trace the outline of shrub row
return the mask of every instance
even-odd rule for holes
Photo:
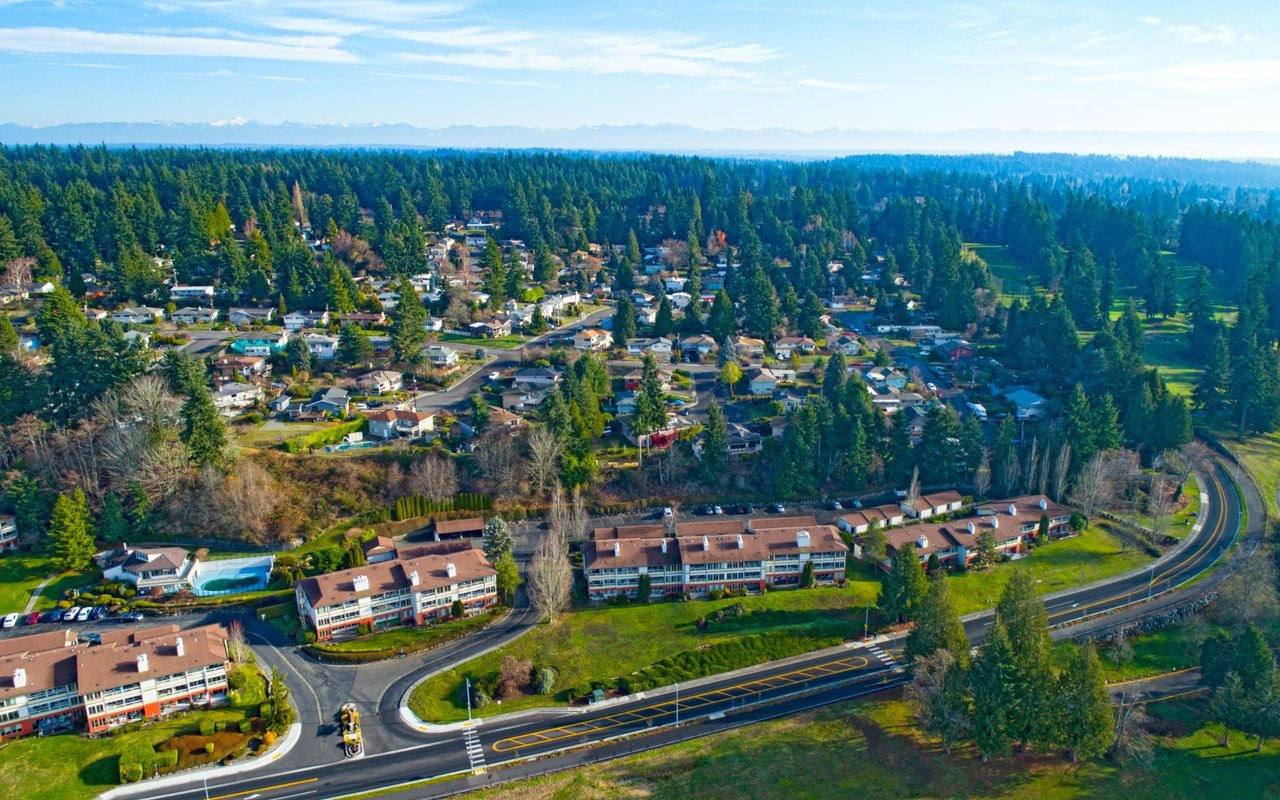
[[[394,516],[396,520],[405,520],[442,512],[450,512],[460,510],[489,510],[493,508],[492,500],[489,496],[477,493],[463,492],[453,498],[438,500],[421,496],[403,497],[396,500]]]
[[[364,432],[369,424],[367,419],[362,418],[346,422],[338,425],[286,440],[280,445],[283,450],[289,453],[301,453],[311,449],[341,442],[346,435],[356,432]]]
[[[678,653],[630,675],[617,678],[613,681],[594,681],[572,688],[569,693],[571,700],[586,696],[595,688],[613,688],[623,695],[726,672],[834,646],[843,642],[843,637],[836,635],[798,635],[781,632],[771,632],[744,637],[698,649]]]

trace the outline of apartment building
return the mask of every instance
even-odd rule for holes
[[[496,572],[479,549],[470,548],[448,553],[418,552],[407,558],[394,558],[351,569],[303,579],[295,584],[295,595],[300,616],[311,626],[320,641],[355,635],[362,624],[376,629],[399,624],[420,624],[449,616],[453,603],[460,599],[468,612],[495,605],[497,601]]]
[[[74,630],[61,630],[0,641],[0,739],[36,733],[46,734],[82,728],[96,734],[132,721],[159,717],[196,706],[226,702],[229,666],[226,631],[218,624],[183,630],[174,624],[147,629],[116,630],[102,633],[98,644],[82,644]]]
[[[19,546],[19,541],[16,520],[16,516],[0,514],[0,551],[7,550],[16,550]]]
[[[643,525],[598,529],[583,546],[584,568],[590,599],[599,600],[621,595],[637,596],[641,575],[647,575],[653,596],[704,595],[717,590],[761,591],[765,589],[799,585],[806,563],[812,563],[815,582],[829,584],[844,578],[847,547],[833,526],[812,524],[769,527],[770,520],[689,522],[676,527],[676,535],[670,537],[663,526]]]

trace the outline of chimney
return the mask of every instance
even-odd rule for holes
[[[702,548],[705,552],[709,550],[709,541],[708,537],[704,535],[702,538]]]
[[[1016,516],[1017,512],[1016,505],[1010,504],[1008,507],[1008,516]]]
[[[665,538],[660,541],[661,553],[666,554],[668,551],[668,543]]]
[[[148,655],[145,653],[140,653],[137,657],[136,661],[137,665],[137,671],[140,673],[146,673],[149,669],[149,664]]]
[[[457,572],[456,565],[452,562],[448,562],[445,566],[446,575],[450,578],[457,578]]]
[[[969,535],[973,535],[977,532],[973,522],[969,522],[967,525],[967,531]]]
[[[18,689],[26,687],[28,682],[26,669],[19,667],[14,670],[13,675],[13,687]]]
[[[175,640],[175,651],[177,656],[181,658],[185,656],[185,649],[183,637],[179,636]]]
[[[744,549],[744,542],[742,534],[738,534],[736,538],[736,543],[737,549],[741,550]]]
[[[369,590],[370,586],[368,576],[363,574],[358,574],[353,577],[353,590],[359,592]]]
[[[621,553],[621,546],[620,542],[616,541],[613,544],[613,553],[614,557],[620,557]]]
[[[409,575],[409,579],[411,586],[418,586],[420,582],[420,578],[419,574],[416,570],[412,570]]]
[[[810,534],[808,530],[803,529],[796,532],[796,546],[799,548],[806,548],[810,547]]]
[[[994,530],[999,528],[999,519],[996,515],[991,518],[991,526]]]
[[[921,533],[917,539],[916,544],[918,548],[923,549],[927,548],[929,543],[927,538],[925,534]]]
[[[1047,508],[1047,500],[1042,496],[1038,502],[1038,507],[1043,510]]]

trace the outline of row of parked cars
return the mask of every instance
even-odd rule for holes
[[[712,504],[701,506],[695,509],[696,514],[704,516],[722,515],[727,513],[732,514],[742,515],[755,513],[756,509],[752,504],[743,503],[724,507]],[[766,513],[779,514],[785,513],[785,507],[779,503],[772,503],[760,509]]]
[[[0,627],[8,629],[23,625],[32,625],[40,623],[66,623],[105,620],[117,622],[122,624],[140,622],[144,616],[138,612],[111,613],[105,606],[86,606],[84,607],[72,607],[64,610],[60,609],[44,612],[34,612],[26,614],[11,613],[0,619]]]

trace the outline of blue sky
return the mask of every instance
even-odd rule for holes
[[[212,121],[246,118],[265,122],[517,125],[554,128],[601,124],[681,123],[703,128],[906,129],[937,131],[973,128],[1116,131],[1280,131],[1280,4],[1269,2],[1000,2],[781,0],[582,2],[483,0],[132,0],[128,2],[0,0],[0,121],[39,125],[83,121]]]

